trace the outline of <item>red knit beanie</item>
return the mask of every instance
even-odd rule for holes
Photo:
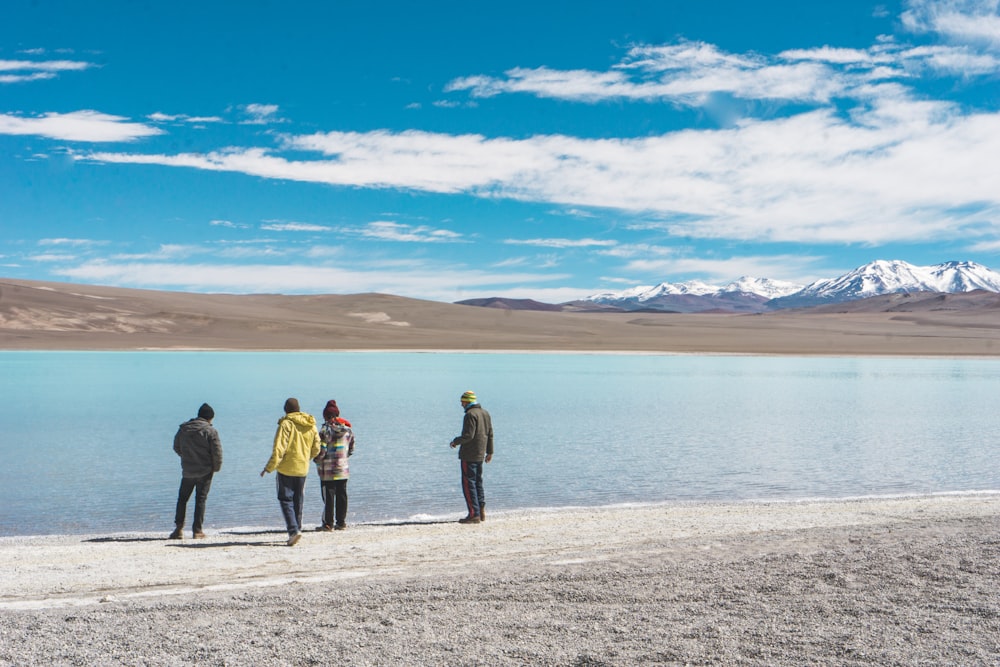
[[[332,418],[339,417],[340,415],[340,411],[335,400],[332,399],[327,402],[325,407],[323,411],[323,418],[328,421]]]

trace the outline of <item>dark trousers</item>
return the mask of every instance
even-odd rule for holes
[[[475,462],[461,461],[462,481],[463,493],[467,504],[468,512],[468,516],[479,516],[481,507],[485,506],[485,496],[483,484],[483,462]]]
[[[323,525],[328,526],[345,526],[348,505],[347,479],[321,481],[321,491],[324,503]]]
[[[304,492],[306,477],[293,477],[277,473],[277,496],[286,523],[287,531],[290,536],[301,532]]]
[[[183,477],[180,484],[175,515],[175,525],[182,529],[186,518],[186,507],[192,493],[196,490],[193,526],[194,533],[202,532],[207,498],[213,477],[213,472],[205,476],[196,478]]]

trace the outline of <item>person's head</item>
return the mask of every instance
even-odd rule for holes
[[[340,416],[340,411],[335,400],[331,399],[326,404],[323,411],[323,417],[325,421],[329,421]]]
[[[285,402],[284,407],[284,411],[286,414],[300,411],[298,399],[289,397]]]
[[[198,411],[198,417],[210,421],[213,419],[215,414],[213,409],[208,403],[203,403],[200,407]]]
[[[470,390],[463,393],[460,400],[463,406],[467,406],[478,402],[475,392]]]

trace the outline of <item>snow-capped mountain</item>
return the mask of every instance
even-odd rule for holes
[[[654,286],[640,286],[617,292],[608,292],[592,295],[582,301],[631,310],[647,309],[695,312],[719,309],[750,312],[842,302],[886,294],[924,292],[952,293],[973,291],[978,289],[1000,293],[1000,273],[974,262],[951,262],[930,266],[916,266],[900,260],[877,260],[836,278],[820,280],[804,286],[777,280],[744,277],[723,286],[714,286],[697,280],[676,284],[664,283]]]
[[[770,299],[795,293],[801,290],[803,286],[788,282],[744,276],[723,286],[713,285],[697,280],[680,283],[661,283],[655,286],[639,286],[618,292],[605,292],[590,296],[585,300],[603,303],[611,303],[617,301],[635,301],[641,303],[661,296],[715,296],[734,293],[752,294]]]
[[[969,292],[978,289],[1000,293],[1000,274],[982,265],[972,262],[950,262],[926,267],[916,266],[900,260],[877,260],[836,278],[817,281],[807,286],[798,292],[775,300],[768,306],[779,308],[841,302],[894,293],[934,292],[945,293]]]

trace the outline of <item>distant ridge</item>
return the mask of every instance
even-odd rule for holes
[[[605,292],[562,304],[542,304],[537,301],[499,298],[470,300],[462,303],[481,305],[488,303],[518,303],[517,309],[568,310],[583,312],[759,313],[794,308],[798,309],[832,305],[868,299],[884,295],[913,294],[956,294],[973,292],[1000,293],[1000,273],[972,261],[952,261],[931,266],[916,266],[900,260],[876,260],[836,278],[819,280],[805,286],[783,281],[745,276],[726,285],[718,286],[698,281],[632,287],[618,292]],[[514,307],[502,305],[489,305],[493,307]]]
[[[499,297],[489,297],[487,298],[481,298],[464,300],[455,302],[458,305],[463,305],[512,310],[526,310],[558,312],[565,309],[560,305],[544,303],[529,299],[515,299]]]

